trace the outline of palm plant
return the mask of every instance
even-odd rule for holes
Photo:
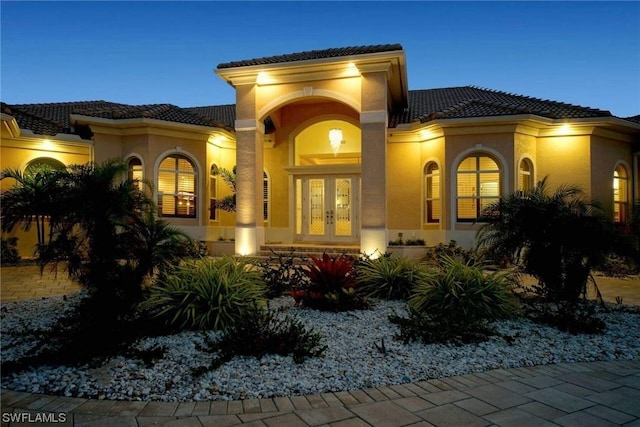
[[[181,230],[171,226],[165,221],[158,218],[152,209],[132,217],[126,227],[126,232],[122,235],[129,253],[128,259],[136,261],[139,272],[148,277],[152,277],[155,273],[164,271],[173,265],[190,252],[193,242],[191,238]]]
[[[71,265],[69,270],[84,282],[99,288],[108,276],[108,272],[117,271],[122,259],[127,259],[128,244],[122,241],[122,233],[135,219],[142,212],[149,209],[151,203],[147,196],[141,192],[134,181],[125,178],[127,170],[126,163],[110,161],[102,164],[71,165],[64,177],[65,191],[62,198],[67,208],[64,219],[64,226],[60,230],[60,241],[76,240],[75,249],[87,252],[74,258],[87,261],[79,265]]]
[[[232,170],[230,170],[223,168],[217,168],[214,173],[222,178],[222,179],[232,191],[232,194],[228,195],[220,200],[216,202],[215,209],[219,209],[223,210],[227,212],[236,212],[236,167],[234,166]]]
[[[5,169],[0,174],[0,179],[10,178],[17,181],[12,187],[1,193],[0,200],[0,206],[2,231],[9,232],[19,225],[24,231],[29,231],[35,223],[37,238],[37,246],[34,252],[42,259],[54,234],[55,225],[59,218],[62,206],[59,196],[64,190],[62,183],[63,171],[55,170],[48,166],[40,166],[36,168],[28,168],[24,173],[17,169]]]
[[[525,272],[537,278],[543,295],[550,300],[576,302],[586,291],[586,285],[592,268],[614,249],[615,233],[613,225],[596,203],[587,201],[579,187],[563,185],[550,195],[545,177],[530,191],[524,194],[514,193],[489,206],[478,220],[484,223],[477,236],[478,245],[486,247],[496,260],[506,258],[517,264],[521,264]]]

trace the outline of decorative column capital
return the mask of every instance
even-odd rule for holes
[[[257,131],[263,134],[265,133],[265,128],[264,123],[258,120],[252,119],[247,119],[243,120],[236,120],[234,125],[235,125],[235,132],[242,131]]]

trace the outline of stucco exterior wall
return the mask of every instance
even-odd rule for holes
[[[388,229],[406,229],[417,230],[421,229],[422,203],[422,168],[421,143],[395,143],[388,144],[387,155],[387,201],[388,205],[387,220]]]
[[[591,149],[590,136],[586,135],[562,136],[542,137],[538,138],[537,149],[537,158],[538,180],[548,176],[547,182],[549,190],[553,191],[560,185],[566,184],[579,185],[588,197],[591,197]]]
[[[256,107],[256,111],[263,118],[271,112],[279,108],[303,99],[316,98],[334,99],[339,101],[343,104],[348,105],[353,109],[358,110],[361,103],[361,85],[360,78],[356,77],[345,78],[326,80],[303,81],[273,85],[265,85],[259,86],[255,89],[257,93]]]
[[[9,168],[23,171],[31,161],[41,158],[55,159],[65,165],[84,164],[92,160],[92,141],[83,141],[71,142],[48,136],[31,136],[14,138],[4,132],[0,145],[0,155],[3,170]],[[21,256],[25,258],[33,257],[37,242],[34,225],[30,231],[26,232],[19,226],[9,233],[2,233],[2,237],[18,237],[17,247]],[[0,190],[4,191],[12,187],[16,182],[12,179],[1,179],[0,184]]]
[[[523,159],[527,159],[533,164],[533,169],[531,179],[534,186],[538,179],[537,154],[537,145],[535,136],[518,132],[514,136],[514,149],[513,166],[511,176],[512,188],[517,191],[518,187],[518,177],[520,164]]]
[[[613,218],[613,176],[616,166],[620,164],[624,167],[627,173],[628,182],[627,191],[627,200],[632,201],[632,158],[629,143],[604,136],[594,134],[591,138],[591,198],[600,202],[607,213]]]

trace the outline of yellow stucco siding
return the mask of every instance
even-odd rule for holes
[[[325,99],[329,102],[334,101],[348,106],[352,109],[357,110],[361,103],[361,85],[360,78],[353,77],[351,78],[343,78],[324,81],[305,81],[275,85],[269,85],[257,86],[255,90],[255,109],[262,119],[275,110],[304,99],[306,101],[310,99]]]
[[[48,136],[38,137],[23,137],[13,138],[4,133],[0,145],[0,157],[2,161],[2,169],[10,168],[23,171],[30,162],[43,158],[56,160],[65,165],[84,164],[92,160],[92,145],[90,141],[83,141],[71,142]],[[23,231],[21,227],[16,227],[11,233],[2,233],[2,237],[18,237],[17,247],[21,256],[26,258],[33,257],[37,242],[37,236],[33,228],[28,232]],[[11,179],[2,179],[0,183],[0,189],[4,191],[12,187],[16,182]]]
[[[534,186],[538,179],[537,156],[537,148],[536,137],[528,134],[516,133],[514,136],[514,151],[512,177],[513,190],[518,190],[518,178],[520,164],[523,159],[528,159],[531,163],[533,167],[531,181]]]
[[[272,148],[265,149],[264,156],[264,160],[265,168],[270,178],[270,227],[287,227],[290,225],[289,220],[289,178],[284,168],[288,163],[289,151],[288,143],[277,144]]]
[[[417,143],[399,143],[387,145],[387,203],[389,208],[387,214],[387,226],[391,229],[420,229],[422,222],[422,178],[421,145]]]
[[[47,158],[56,160],[65,165],[78,164],[83,164],[89,162],[91,158],[91,147],[89,143],[80,143],[77,145],[70,145],[57,142],[53,139],[46,147],[40,142],[35,142],[20,140],[7,140],[3,139],[0,148],[0,156],[2,159],[2,169],[9,168],[23,170],[31,162],[40,158]],[[2,180],[0,183],[2,189],[8,188],[7,180]]]
[[[591,162],[590,135],[579,135],[577,136],[562,136],[542,137],[538,138],[537,149],[537,165],[538,170],[537,177],[541,179],[547,176],[548,188],[552,191],[562,184],[580,185],[587,197],[591,197]]]
[[[616,166],[621,165],[626,172],[629,184],[631,184],[632,168],[631,170],[632,162],[631,151],[629,148],[629,143],[598,135],[592,135],[591,140],[591,198],[600,202],[607,213],[612,216],[613,214],[613,176]],[[632,200],[632,185],[627,185],[627,189],[626,200]]]
[[[376,72],[372,73],[363,74],[362,79],[362,102],[362,111],[382,111],[386,110],[388,106],[388,102],[387,98],[388,94],[386,72]]]

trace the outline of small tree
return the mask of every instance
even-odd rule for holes
[[[37,238],[37,245],[34,252],[42,262],[53,237],[55,228],[60,216],[63,206],[60,201],[60,195],[65,190],[62,181],[65,171],[56,170],[48,166],[40,165],[36,167],[31,167],[23,172],[17,169],[5,169],[0,174],[0,179],[10,178],[15,180],[15,184],[0,195],[1,231],[8,232],[19,226],[25,231],[29,231],[35,223]]]
[[[232,170],[230,170],[223,168],[217,168],[214,172],[215,176],[220,176],[225,183],[226,183],[232,192],[232,194],[226,196],[220,200],[215,202],[215,206],[212,206],[212,209],[220,209],[227,212],[236,212],[236,167],[234,166]]]
[[[517,192],[507,196],[485,209],[479,220],[484,223],[478,235],[478,246],[485,246],[494,257],[499,259],[506,258],[523,266],[525,272],[537,278],[544,295],[550,300],[574,302],[586,293],[586,285],[592,268],[615,249],[615,232],[613,224],[596,203],[585,200],[584,195],[578,187],[566,185],[560,186],[554,193],[549,194],[545,177],[530,191],[523,194]]]
[[[156,273],[161,272],[178,263],[180,259],[193,251],[193,240],[181,230],[171,226],[164,220],[158,218],[152,209],[131,218],[131,222],[127,225],[122,237],[126,243],[129,260],[136,263],[136,267],[140,274],[151,279]]]

